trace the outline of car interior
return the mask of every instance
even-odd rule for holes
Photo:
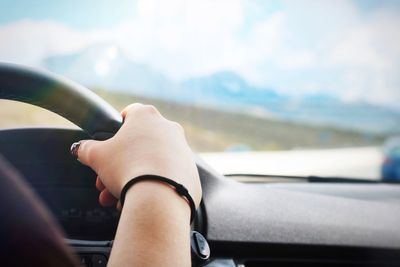
[[[191,229],[205,236],[210,249],[210,258],[192,263],[197,266],[222,267],[297,266],[400,266],[400,187],[395,183],[334,178],[328,179],[289,177],[283,182],[265,183],[240,182],[217,172],[198,157],[197,164],[203,190],[203,199]],[[73,142],[89,138],[104,140],[113,136],[122,124],[120,114],[106,102],[89,90],[71,81],[46,72],[11,64],[1,64],[0,69],[0,98],[24,102],[44,108],[60,115],[77,125],[81,129],[43,127],[6,129],[0,130],[0,152],[22,175],[28,184],[44,202],[66,233],[65,241],[80,257],[83,266],[105,266],[110,253],[120,213],[116,209],[101,207],[98,202],[98,193],[94,186],[96,175],[92,170],[76,161],[70,154],[70,147]]]

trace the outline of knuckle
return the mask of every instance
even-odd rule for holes
[[[177,130],[179,132],[183,133],[185,132],[183,126],[179,123],[174,121],[166,120],[167,124],[170,125],[171,128]]]
[[[174,122],[173,122],[175,127],[181,132],[184,133],[185,132],[183,127],[180,123]]]
[[[132,103],[134,104],[130,104],[128,107],[128,111],[134,111],[141,108],[142,106],[143,108],[143,104],[139,103]]]
[[[95,163],[97,159],[95,149],[93,147],[89,147],[87,150],[87,156],[89,163],[95,164],[93,163]]]
[[[87,160],[88,164],[95,166],[97,163],[98,159],[98,155],[99,155],[97,146],[91,145],[87,145],[86,143],[86,148],[84,144],[84,153]]]
[[[134,113],[138,111],[143,105],[140,103],[134,103],[132,104],[131,104],[124,108],[123,112],[125,115],[125,117],[129,117]]]
[[[153,114],[159,114],[159,112],[155,106],[151,105],[145,105],[144,107],[143,105],[143,110],[148,113]]]

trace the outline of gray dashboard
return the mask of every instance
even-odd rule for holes
[[[339,266],[363,266],[364,262],[370,266],[399,266],[400,260],[400,186],[395,184],[309,183],[294,183],[252,184],[240,183],[216,173],[199,158],[197,162],[203,188],[203,200],[193,227],[205,235],[210,245],[213,262],[210,266],[224,266],[215,264],[233,263],[227,266],[241,266],[252,267],[265,266],[267,262],[294,262],[298,265],[269,265],[274,266]],[[87,138],[82,131],[70,129],[37,129],[0,130],[0,152],[22,172],[39,194],[50,190],[49,196],[65,197],[62,208],[69,208],[69,203],[79,207],[79,201],[87,203],[84,212],[88,217],[59,220],[67,230],[68,238],[75,239],[69,243],[82,255],[101,255],[107,257],[112,245],[111,239],[115,233],[118,217],[115,211],[98,206],[96,189],[94,188],[95,174],[87,168],[75,161],[69,154],[69,146],[74,141]],[[339,265],[343,262],[351,263],[355,265]],[[312,262],[318,265],[300,265]],[[54,206],[54,200],[52,210],[58,210]],[[327,265],[333,262],[338,265]]]
[[[357,184],[305,183],[297,184],[293,183],[277,184],[246,184],[240,183],[220,177],[209,190],[205,189],[204,202],[208,221],[207,236],[209,240],[245,242],[256,242],[294,244],[351,246],[393,248],[400,248],[400,187],[396,185],[378,184]]]

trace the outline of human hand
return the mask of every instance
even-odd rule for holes
[[[98,175],[96,186],[100,191],[99,202],[104,206],[110,206],[116,204],[124,185],[130,180],[141,175],[152,174],[167,177],[183,185],[187,188],[197,207],[201,201],[202,193],[199,177],[193,154],[187,143],[183,129],[179,124],[166,119],[152,106],[137,104],[132,104],[125,108],[121,113],[124,119],[124,124],[115,136],[105,141],[85,140],[80,142],[76,154],[79,161],[93,169]]]

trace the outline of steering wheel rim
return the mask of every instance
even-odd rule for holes
[[[90,90],[74,82],[49,72],[19,65],[0,62],[0,99],[5,99],[19,101],[38,106],[58,114],[78,126],[92,138],[96,140],[105,140],[111,137],[119,130],[122,125],[123,121],[121,114],[105,101]],[[211,179],[207,179],[207,183],[201,179],[204,188],[213,188],[218,179],[224,179],[200,158],[196,156],[195,159],[198,170],[201,177],[213,177],[214,183],[210,183]],[[197,218],[195,222],[197,229],[202,229],[202,233],[206,231],[203,217],[202,204],[197,212]],[[202,191],[206,194],[210,189]],[[64,100],[69,98],[69,102]]]
[[[5,63],[0,63],[0,99],[14,100],[38,106],[58,114],[78,126],[83,130],[92,138],[98,140],[104,140],[110,138],[118,131],[122,124],[122,117],[114,108],[90,90],[72,81],[46,71],[35,69],[20,65]]]

